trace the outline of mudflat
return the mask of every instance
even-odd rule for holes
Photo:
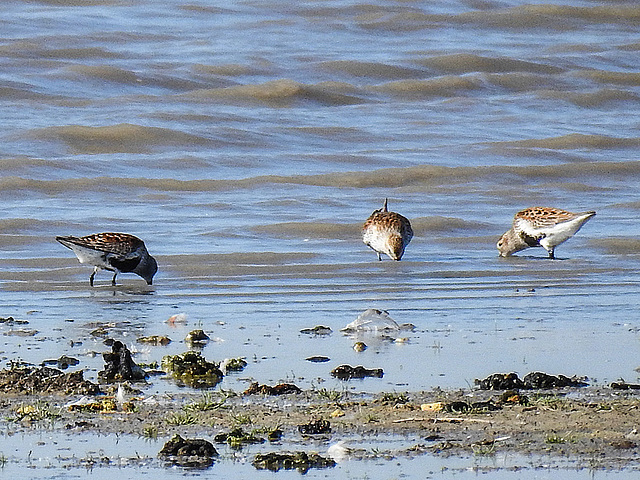
[[[269,451],[297,451],[312,438],[312,449],[318,450],[319,441],[324,451],[337,460],[352,459],[413,457],[423,455],[491,456],[503,451],[544,457],[547,466],[570,460],[579,465],[600,469],[638,468],[640,435],[640,394],[629,385],[575,387],[541,390],[500,391],[471,389],[449,390],[436,389],[422,392],[368,394],[334,390],[318,389],[272,395],[251,392],[269,391],[253,387],[244,392],[188,389],[183,393],[146,395],[140,385],[127,383],[103,385],[95,389],[77,373],[56,375],[55,387],[41,388],[33,383],[27,392],[20,384],[20,369],[4,370],[0,403],[5,413],[3,422],[9,430],[41,428],[44,424],[51,431],[130,435],[145,439],[168,439],[177,433],[184,438],[202,438],[214,443],[227,443],[240,450],[244,443],[264,443]],[[386,447],[381,439],[401,439],[402,448]],[[281,387],[270,391],[293,392],[297,389]]]

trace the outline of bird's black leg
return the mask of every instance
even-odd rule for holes
[[[554,252],[554,248],[552,248],[548,250],[548,254],[549,254],[548,258],[551,259],[555,259]]]
[[[382,261],[382,258],[380,253],[376,252],[378,257],[378,260],[381,261]]]
[[[112,280],[112,286],[116,286],[116,277],[118,272],[115,272],[113,277]]]
[[[90,276],[90,286],[94,287],[94,280],[97,270],[98,269],[94,269],[93,273]]]

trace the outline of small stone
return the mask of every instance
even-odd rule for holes
[[[151,335],[153,336],[141,337],[137,339],[138,344],[139,343],[159,346],[163,346],[168,345],[171,341],[170,337],[157,335]]]
[[[362,352],[368,348],[366,344],[364,342],[358,341],[353,345],[353,349],[357,352]]]
[[[208,342],[210,338],[203,330],[200,329],[189,332],[185,338],[185,342],[191,344],[204,344]]]
[[[628,440],[624,439],[626,440],[619,440],[611,442],[611,446],[617,449],[632,449],[637,447],[637,444],[632,441]]]
[[[324,335],[328,335],[332,333],[332,329],[330,327],[318,325],[312,328],[306,328],[301,330],[300,332],[306,334]]]
[[[423,404],[422,403],[420,407],[422,411],[435,412],[440,412],[445,409],[444,408],[444,403],[442,402],[435,402],[433,403]]]
[[[314,363],[322,363],[330,361],[330,358],[325,356],[310,356],[312,357],[308,357],[304,360]]]
[[[241,357],[236,358],[227,358],[223,360],[220,364],[220,368],[224,373],[233,372],[239,372],[243,370],[247,365],[247,361]]]

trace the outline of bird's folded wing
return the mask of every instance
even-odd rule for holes
[[[514,230],[519,233],[521,232],[530,237],[536,238],[541,235],[541,229],[544,229],[546,227],[550,227],[554,225],[554,223],[545,221],[542,225],[537,222],[534,224],[527,220],[521,218],[517,218],[514,222]]]

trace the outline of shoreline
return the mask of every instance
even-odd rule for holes
[[[225,447],[214,441],[215,436],[235,429],[262,440],[267,451],[292,452],[311,442],[313,450],[325,455],[334,444],[333,456],[342,459],[405,458],[425,455],[488,458],[501,454],[537,458],[550,468],[587,466],[593,470],[639,469],[638,446],[640,442],[640,395],[632,390],[621,391],[602,386],[546,390],[508,391],[464,389],[372,394],[320,389],[281,395],[244,395],[233,391],[191,390],[172,395],[166,394],[145,396],[144,391],[100,385],[112,395],[0,394],[0,402],[6,413],[3,426],[8,430],[36,431],[45,425],[49,431],[101,435],[109,434],[138,436],[141,441],[158,440],[158,451],[162,440],[177,434],[185,438],[205,438],[220,449]],[[389,448],[383,442],[390,439],[400,448]],[[313,432],[316,425],[324,425],[325,431]],[[240,438],[234,448],[242,449],[244,440]],[[271,441],[271,432],[280,431],[275,441]]]

